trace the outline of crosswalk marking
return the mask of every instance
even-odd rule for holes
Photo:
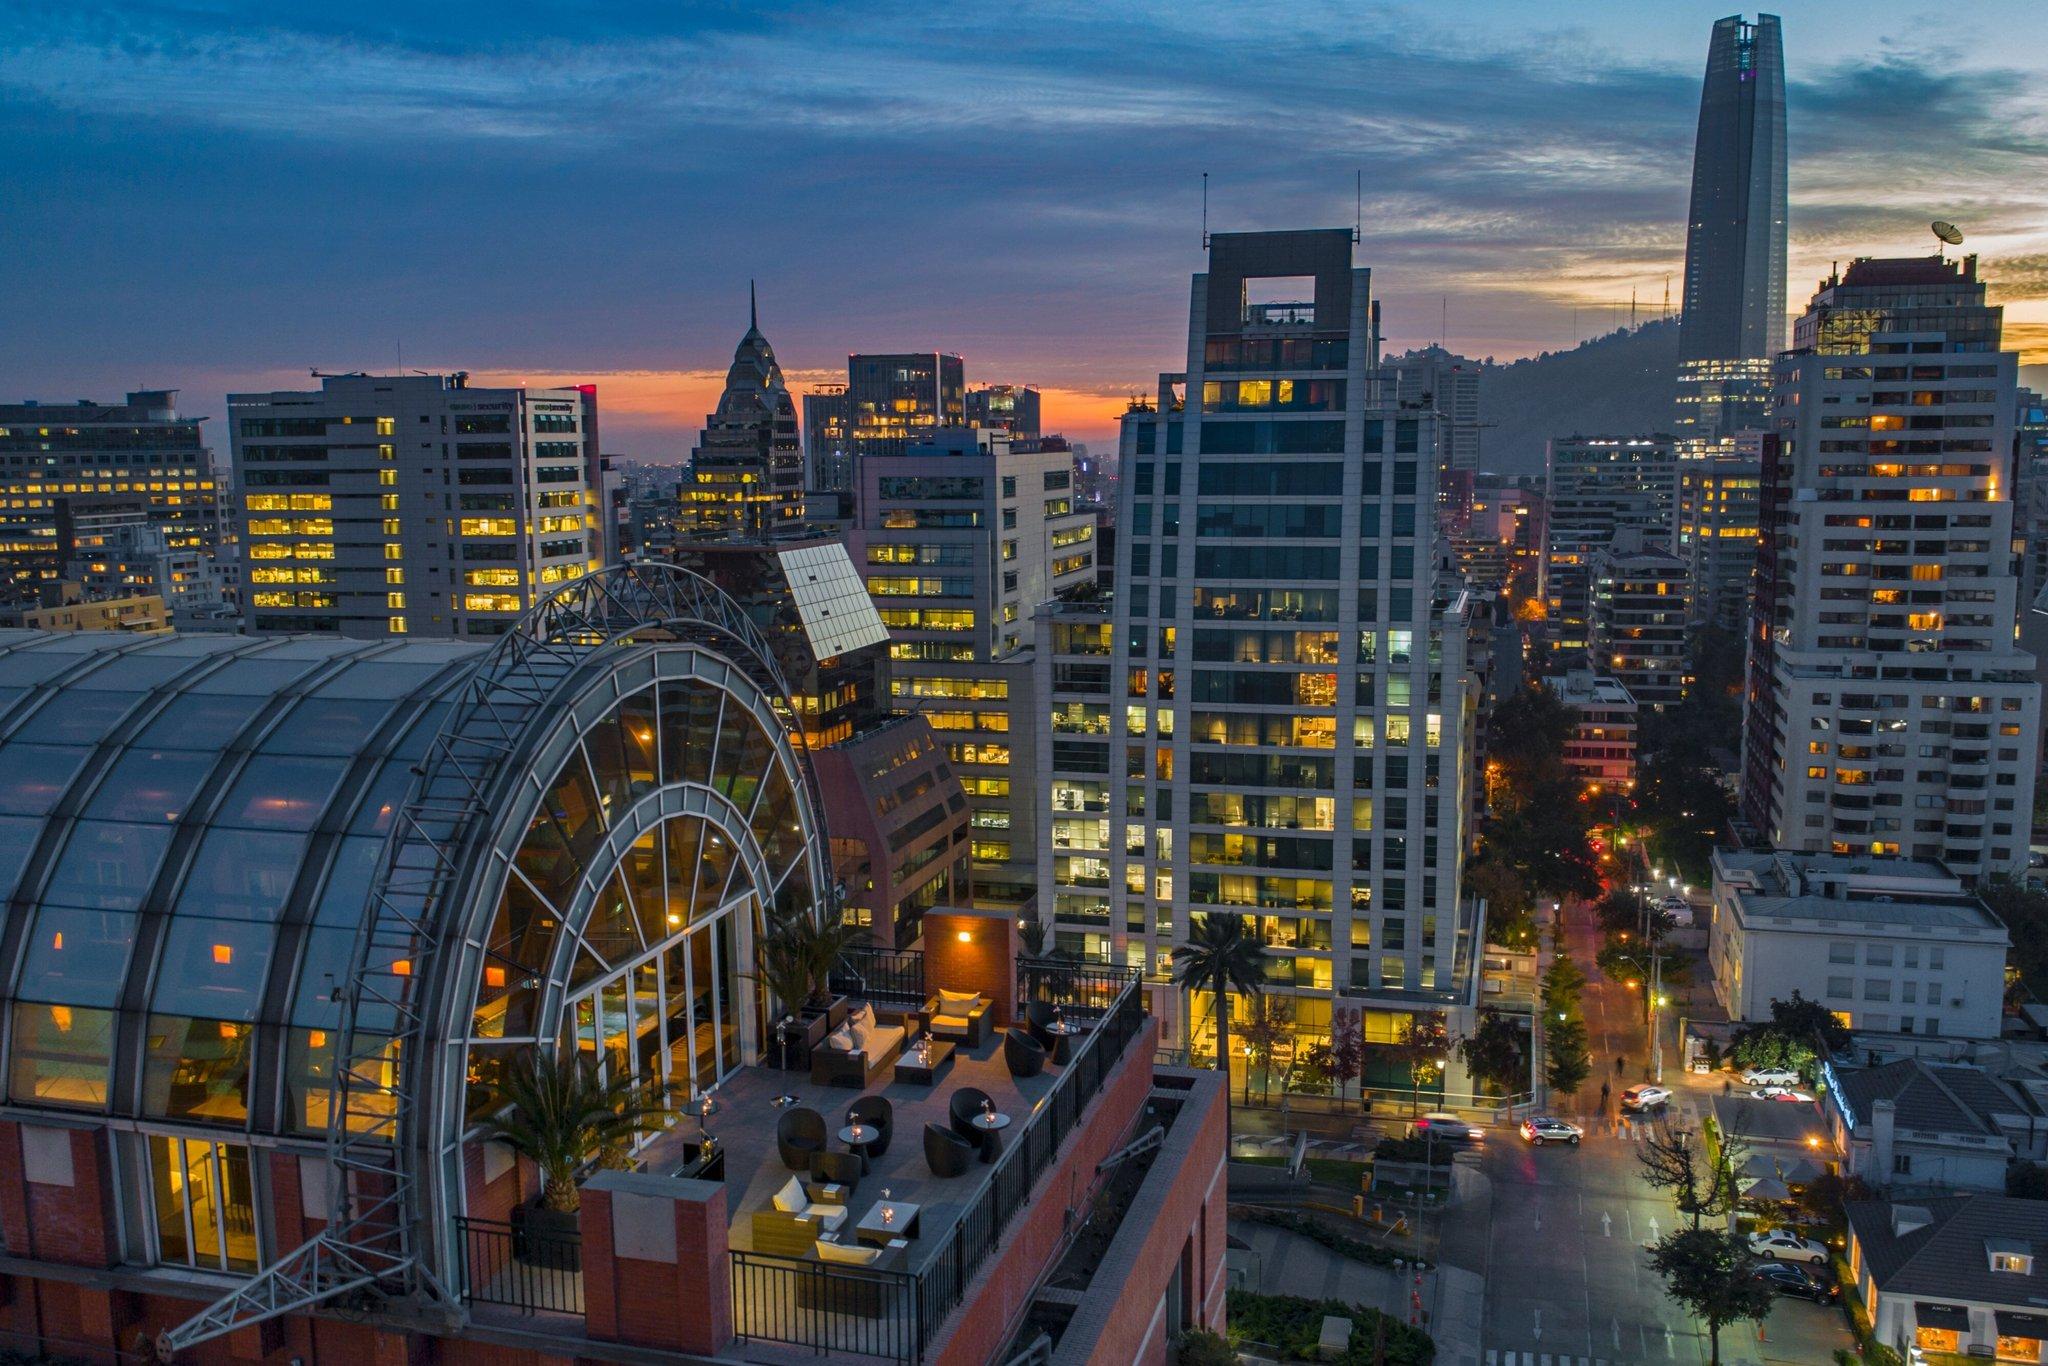
[[[1611,1366],[1607,1359],[1566,1354],[1542,1353],[1535,1351],[1487,1349],[1485,1353],[1485,1366]]]

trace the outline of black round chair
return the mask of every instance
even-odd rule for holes
[[[974,1118],[982,1114],[991,1100],[987,1093],[975,1087],[963,1086],[954,1092],[949,1101],[948,1109],[950,1125],[953,1132],[966,1139],[979,1150],[985,1143],[986,1132],[973,1124]]]
[[[1020,1079],[1036,1076],[1043,1072],[1047,1059],[1047,1049],[1023,1030],[1012,1028],[1005,1031],[1003,1050],[1006,1063],[1013,1077]]]
[[[971,1141],[935,1123],[926,1123],[923,1130],[924,1153],[928,1168],[935,1177],[949,1178],[964,1175],[971,1169],[976,1157],[977,1148]]]
[[[881,1158],[887,1151],[893,1134],[893,1105],[887,1098],[881,1095],[861,1096],[849,1105],[848,1114],[855,1122],[878,1131],[879,1137],[862,1145],[869,1159]]]
[[[777,1121],[776,1136],[780,1158],[789,1170],[808,1173],[811,1169],[813,1155],[826,1151],[828,1132],[824,1118],[819,1112],[806,1108],[794,1107],[786,1110]]]
[[[1057,1037],[1049,1031],[1055,1020],[1055,1007],[1050,1003],[1038,1000],[1025,1002],[1024,1011],[1025,1028],[1033,1039],[1049,1051],[1055,1046]]]

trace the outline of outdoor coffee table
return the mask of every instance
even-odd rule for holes
[[[996,1134],[1011,1124],[1011,1116],[1002,1112],[984,1113],[974,1115],[971,1121],[973,1127],[987,1136],[982,1146],[981,1160],[985,1163],[992,1162],[999,1147]]]
[[[954,1059],[955,1047],[954,1043],[936,1040],[931,1043],[929,1061],[921,1060],[917,1049],[913,1048],[902,1053],[895,1064],[894,1079],[900,1083],[931,1086],[950,1069]]]
[[[1087,1026],[1074,1020],[1064,1019],[1044,1026],[1044,1032],[1053,1037],[1052,1062],[1063,1065],[1068,1061],[1077,1038],[1087,1031]]]
[[[901,1200],[891,1199],[877,1202],[855,1225],[856,1241],[866,1245],[886,1247],[892,1240],[913,1238],[918,1235],[920,1208],[918,1204]],[[883,1216],[886,1208],[892,1217],[885,1220]]]

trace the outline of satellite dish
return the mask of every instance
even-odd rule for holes
[[[1945,220],[1935,220],[1931,225],[1932,232],[1940,241],[1949,245],[1960,245],[1964,239],[1962,232],[1952,223]]]

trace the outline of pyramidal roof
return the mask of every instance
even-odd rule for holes
[[[790,403],[787,387],[771,346],[758,326],[758,310],[753,287],[750,282],[750,324],[737,346],[713,423],[747,423],[777,412]]]

